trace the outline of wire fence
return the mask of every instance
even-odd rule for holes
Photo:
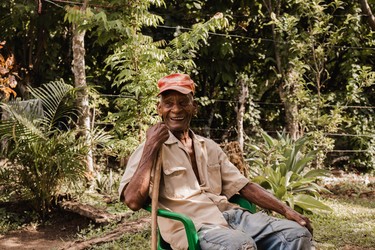
[[[99,96],[104,97],[132,99],[137,99],[135,96],[131,95],[111,94],[99,94]],[[362,105],[364,106],[358,105],[340,105],[341,108],[345,108],[362,109],[375,109],[375,106],[367,105]],[[213,103],[240,103],[239,101],[235,100],[218,99],[214,99],[210,98],[210,102]],[[275,102],[268,102],[256,101],[252,101],[256,104],[261,105],[281,106],[283,106],[283,103]],[[327,104],[329,105],[324,105],[324,107],[336,107],[336,105],[331,105]],[[142,99],[142,96],[138,97],[138,98]],[[155,96],[155,100],[159,99]]]
[[[210,132],[215,132],[232,133],[237,134],[237,128],[221,128],[219,127],[215,128],[204,126],[198,127],[192,127],[192,130],[213,134]],[[338,133],[324,133],[323,135],[327,137],[339,137],[343,138],[347,137],[366,138],[375,138],[375,134],[360,134]],[[363,149],[333,149],[326,152],[333,153],[369,153],[374,151]],[[114,98],[136,99],[136,97],[131,95],[109,94],[100,94],[101,97]],[[375,106],[367,105],[362,106],[358,105],[345,105],[339,107],[343,108],[354,109],[366,109],[371,110],[375,109]],[[283,106],[283,103],[270,103],[258,101],[253,102],[260,106],[265,106],[269,105],[274,106]],[[234,100],[216,99],[209,99],[213,102],[226,103],[240,103]],[[206,124],[207,120],[205,119],[194,118],[193,122]],[[110,123],[96,122],[97,126],[98,125],[112,126],[116,124]],[[275,130],[269,130],[265,133],[272,134],[276,134],[280,132]],[[223,140],[222,138],[210,138],[213,140],[219,142]],[[325,107],[335,107],[335,105],[325,105]]]

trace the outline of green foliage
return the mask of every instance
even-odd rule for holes
[[[24,102],[17,101],[7,104],[2,103],[3,115],[7,114],[8,118],[0,122],[0,136],[4,143],[3,154],[11,163],[14,167],[8,169],[12,181],[17,184],[16,189],[21,191],[23,198],[31,198],[34,203],[34,208],[44,220],[51,206],[52,197],[57,194],[64,181],[75,182],[83,177],[85,166],[84,158],[88,150],[83,138],[78,136],[80,131],[68,129],[73,122],[75,110],[71,100],[73,88],[61,80],[49,83],[35,89],[29,89],[35,98],[33,103],[42,105],[25,105]],[[92,137],[92,146],[107,139],[103,133],[99,132]]]
[[[24,197],[32,197],[34,204],[34,209],[39,212],[42,219],[45,219],[48,212],[51,207],[52,197],[58,193],[59,187],[64,180],[76,180],[83,177],[83,173],[85,168],[83,157],[86,151],[83,145],[76,145],[80,142],[76,140],[77,133],[68,133],[56,134],[47,140],[39,139],[28,141],[28,137],[18,140],[15,139],[18,145],[7,155],[14,165],[20,165],[14,171],[14,177],[20,186],[27,189],[27,193],[24,194]]]
[[[0,208],[0,233],[3,234],[4,234],[10,231],[15,230],[23,224],[25,223],[25,218],[22,218],[19,214],[8,211],[4,208]]]
[[[83,10],[75,6],[75,7],[66,6],[65,11],[66,9],[66,14],[64,18],[64,22],[67,21],[70,23],[77,24],[81,26],[82,27],[90,21],[90,18],[92,18],[94,14],[91,9],[92,8],[87,8]]]
[[[287,116],[289,107],[295,107],[293,118],[298,125],[300,134],[309,133],[312,137],[311,148],[319,151],[315,163],[321,167],[328,153],[335,149],[369,149],[365,153],[348,155],[352,159],[356,159],[356,166],[367,166],[371,169],[373,165],[371,158],[372,150],[370,146],[371,142],[358,145],[358,141],[365,141],[368,137],[340,137],[334,134],[365,135],[373,133],[372,123],[373,109],[367,109],[362,111],[345,108],[345,104],[355,104],[347,101],[347,97],[357,100],[362,99],[360,105],[373,106],[373,98],[368,95],[373,89],[373,66],[371,53],[374,33],[362,23],[361,12],[357,3],[344,1],[311,1],[307,4],[299,0],[279,0],[270,5],[265,2],[258,10],[259,15],[254,12],[255,17],[251,20],[257,27],[253,30],[261,33],[261,37],[272,37],[274,45],[272,50],[265,40],[255,45],[255,50],[266,59],[259,58],[261,63],[254,64],[252,71],[258,73],[256,80],[267,84],[258,83],[262,101],[273,102],[276,95],[283,104],[285,110],[265,108],[262,115],[267,119],[261,124],[264,130],[278,130],[291,122]],[[350,121],[356,123],[354,127],[346,126]],[[280,124],[277,124],[277,117],[281,118]],[[360,130],[364,125],[367,130]],[[361,158],[360,165],[357,158]],[[367,95],[362,91],[367,90]]]
[[[282,134],[278,134],[278,140],[274,139],[263,131],[262,135],[265,142],[259,146],[254,145],[250,145],[251,155],[250,162],[257,167],[257,171],[256,176],[251,179],[267,189],[279,199],[285,202],[291,207],[300,210],[315,212],[322,210],[327,211],[331,209],[318,200],[319,192],[326,191],[324,188],[315,183],[317,178],[323,176],[327,173],[325,170],[318,169],[314,169],[307,171],[307,166],[316,156],[316,151],[311,151],[305,154],[303,151],[305,144],[308,140],[308,137],[303,137],[294,142],[288,135]]]
[[[10,0],[0,2],[0,11],[2,15],[0,22],[0,27],[2,30],[2,41],[6,41],[6,50],[10,50],[14,54],[16,63],[15,67],[19,69],[17,81],[18,81],[18,93],[21,98],[27,98],[25,91],[28,85],[37,87],[42,83],[50,81],[57,78],[62,78],[67,79],[71,73],[71,57],[69,48],[70,40],[68,29],[63,22],[64,12],[64,8],[56,4],[46,3],[39,6],[37,2],[27,2],[20,0]],[[29,53],[28,57],[24,56]]]
[[[116,98],[114,102],[115,106],[114,112],[108,114],[105,121],[115,124],[114,132],[117,138],[124,141],[117,142],[115,148],[119,149],[120,154],[126,154],[133,150],[134,148],[144,136],[144,132],[149,125],[156,123],[157,119],[156,114],[156,83],[165,69],[160,61],[165,55],[156,47],[154,43],[150,43],[148,38],[139,35],[132,38],[134,40],[118,49],[111,55],[107,59],[107,63],[111,66],[113,70],[119,72],[114,80],[113,86],[120,89],[120,93],[125,97]]]
[[[106,40],[115,39],[112,34],[116,34],[116,42],[112,44],[113,52],[106,59],[107,66],[114,74],[112,87],[118,89],[121,96],[113,101],[114,108],[104,120],[109,123],[114,124],[113,132],[118,140],[114,141],[114,150],[120,155],[127,155],[144,139],[146,128],[160,120],[156,113],[156,108],[157,80],[163,76],[172,72],[190,72],[194,67],[193,58],[198,48],[207,43],[208,33],[225,25],[225,19],[221,16],[216,16],[207,21],[194,25],[190,32],[181,33],[174,39],[168,43],[164,40],[156,41],[151,37],[144,34],[141,30],[151,26],[155,27],[162,21],[161,17],[149,13],[150,1],[141,1],[136,8],[122,10],[127,13],[120,18],[112,13],[101,12],[94,16],[99,22],[92,28],[99,37],[107,37]],[[160,1],[158,5],[164,4]],[[134,19],[129,19],[130,15]]]
[[[111,2],[111,9],[101,9],[95,12],[88,22],[80,27],[91,31],[91,36],[96,37],[96,42],[102,45],[110,42],[111,52],[106,54],[104,61],[106,63],[107,79],[111,82],[112,88],[121,95],[109,103],[111,109],[103,119],[105,123],[114,125],[112,132],[115,138],[112,142],[113,153],[117,156],[128,155],[138,144],[143,137],[146,129],[150,124],[154,124],[157,120],[155,110],[156,87],[155,83],[165,71],[165,67],[162,63],[167,54],[159,47],[163,45],[163,42],[154,42],[150,36],[142,34],[141,30],[149,26],[155,26],[161,22],[162,18],[147,11],[151,5],[161,6],[164,1],[150,1],[146,0],[142,1],[132,2],[120,0],[115,0]]]
[[[296,108],[293,117],[300,136],[307,132],[313,137],[309,147],[318,151],[315,162],[320,168],[324,164],[331,164],[330,159],[342,157],[350,158],[346,163],[331,167],[355,167],[367,171],[374,170],[373,136],[375,128],[373,117],[374,93],[374,34],[367,24],[357,1],[330,1],[314,0],[309,2],[298,0],[256,1],[167,1],[143,0],[137,1],[117,0],[88,2],[87,10],[80,10],[82,6],[48,1],[40,5],[35,1],[10,0],[0,2],[0,10],[3,15],[0,24],[6,45],[14,53],[20,78],[18,87],[25,83],[35,86],[59,77],[71,80],[71,23],[86,31],[85,43],[87,83],[98,87],[95,112],[98,123],[107,123],[116,137],[113,142],[114,154],[128,155],[143,137],[148,126],[158,121],[154,110],[156,88],[155,81],[165,74],[174,71],[190,73],[197,84],[197,95],[204,105],[199,111],[198,119],[194,119],[193,127],[204,128],[208,136],[219,140],[223,138],[231,140],[237,137],[234,115],[238,93],[238,79],[242,74],[248,77],[251,91],[244,122],[246,136],[251,136],[259,130],[278,131],[290,123],[286,115],[290,106]],[[103,94],[108,95],[108,104],[102,105]],[[355,150],[356,152],[336,153],[332,150]],[[114,95],[121,95],[113,99]]]
[[[210,32],[213,32],[227,28],[228,24],[228,20],[222,13],[218,13],[211,17],[208,21],[194,24],[189,32],[183,32],[180,30],[174,35],[177,37],[170,41],[169,45],[170,45],[167,49],[169,58],[166,63],[169,71],[175,72],[181,70],[185,72],[190,72],[195,66],[193,59],[198,55],[198,49],[204,47],[208,45],[209,36]]]
[[[110,170],[108,174],[97,172],[95,178],[95,187],[99,194],[104,194],[110,195],[115,194],[116,198],[117,197],[118,193],[118,188],[119,184],[120,176],[116,176],[110,168]]]
[[[345,124],[349,133],[360,135],[349,139],[345,141],[339,140],[337,144],[343,144],[347,147],[351,147],[355,150],[363,151],[355,154],[355,157],[349,162],[366,172],[375,172],[375,140],[373,135],[375,130],[374,112],[373,108],[368,108],[361,109],[360,106],[372,106],[371,98],[363,93],[375,87],[375,72],[371,67],[367,66],[353,65],[351,72],[352,76],[348,79],[347,90],[347,94],[345,98],[347,106],[352,106],[352,108],[348,107],[344,109],[346,112],[346,117]]]

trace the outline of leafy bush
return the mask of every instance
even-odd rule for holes
[[[15,188],[21,191],[23,198],[32,198],[33,206],[43,220],[51,207],[52,197],[58,193],[60,185],[67,180],[72,183],[84,176],[85,168],[85,156],[88,151],[89,146],[84,142],[84,138],[79,136],[79,131],[69,129],[70,124],[74,124],[72,117],[76,115],[72,97],[73,87],[61,81],[57,81],[46,84],[39,88],[29,90],[36,99],[28,102],[17,101],[8,104],[2,103],[3,115],[8,118],[0,122],[0,134],[3,144],[2,155],[12,163],[12,167],[7,170],[12,177],[12,181],[16,183]],[[93,140],[106,138],[104,136],[92,136]]]
[[[265,132],[262,135],[264,143],[259,146],[254,145],[250,145],[252,157],[248,160],[256,167],[257,174],[252,180],[267,189],[279,199],[285,202],[291,207],[300,211],[304,210],[313,212],[319,210],[324,210],[328,211],[331,209],[318,200],[319,192],[327,190],[315,183],[317,178],[326,174],[327,170],[318,169],[314,169],[307,171],[307,165],[316,157],[316,151],[311,151],[305,154],[303,152],[303,147],[308,140],[308,137],[303,137],[294,142],[288,135],[282,134],[278,134],[278,140],[274,139]]]

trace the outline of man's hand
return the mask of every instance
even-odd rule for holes
[[[287,219],[295,221],[298,223],[302,226],[306,227],[310,232],[313,236],[313,229],[310,220],[306,217],[300,214],[291,208],[286,211],[285,216]]]
[[[149,128],[146,134],[146,143],[149,145],[153,145],[157,147],[155,148],[160,148],[163,143],[169,138],[169,134],[167,126],[162,122],[160,122],[156,124]]]
[[[295,221],[309,230],[312,235],[313,229],[310,222],[308,218],[303,216],[276,198],[271,194],[263,188],[257,184],[250,182],[240,190],[240,194],[245,198],[251,202],[263,208],[274,211],[282,215],[287,219]]]
[[[158,150],[159,150],[165,141],[169,138],[169,134],[167,126],[163,123],[158,123],[153,126],[149,128],[146,134],[146,141],[145,145],[139,165],[130,181],[126,187],[123,193],[124,198],[126,205],[134,211],[137,211],[142,208],[147,201],[149,197],[149,190],[151,171],[153,166],[153,162],[156,158]]]

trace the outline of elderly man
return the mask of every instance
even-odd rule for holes
[[[197,112],[197,104],[194,100],[195,84],[187,74],[172,74],[162,78],[158,82],[160,100],[157,105],[157,110],[163,121],[151,127],[147,132],[145,141],[138,147],[129,160],[119,188],[120,199],[125,202],[130,209],[137,211],[150,201],[150,187],[152,187],[153,163],[160,149],[162,153],[162,165],[159,200],[159,207],[187,215],[192,219],[197,230],[199,238],[199,243],[202,249],[287,249],[294,250],[311,248],[312,230],[309,219],[303,216],[278,200],[258,185],[249,181],[239,171],[229,160],[218,144],[211,140],[195,134],[190,129],[190,121]],[[187,242],[182,223],[159,217],[159,228],[164,239],[171,244],[173,249],[187,249]],[[263,208],[274,211],[288,218],[281,220],[267,215],[261,212],[253,214],[228,202],[228,199],[238,193],[251,202]]]

